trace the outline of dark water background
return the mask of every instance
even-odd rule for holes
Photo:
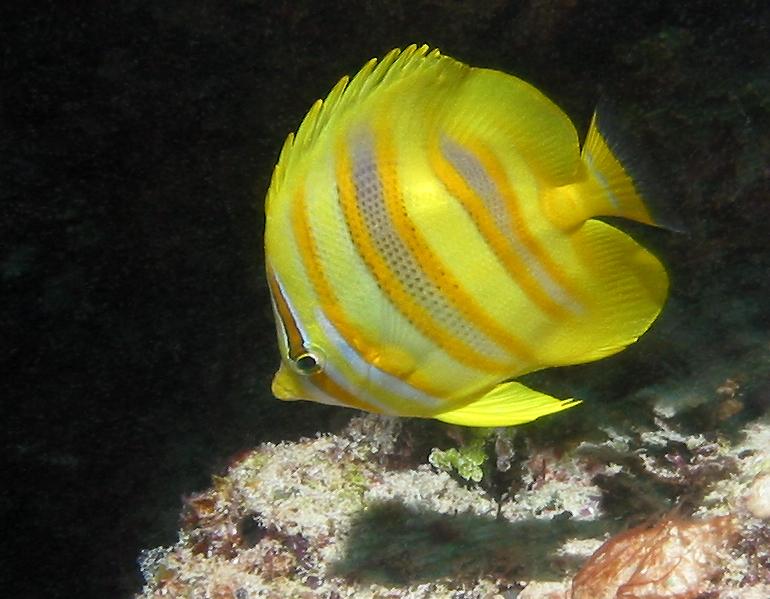
[[[0,124],[0,241],[3,457],[5,464],[0,500],[3,521],[2,592],[7,597],[127,597],[141,586],[135,561],[141,548],[173,543],[182,496],[207,485],[233,454],[266,440],[289,440],[333,427],[346,413],[314,404],[288,405],[271,399],[268,386],[278,359],[262,266],[262,202],[280,145],[314,100],[371,57],[413,42],[426,42],[470,64],[502,69],[528,79],[560,104],[584,131],[598,97],[611,98],[636,134],[651,182],[687,221],[689,236],[650,236],[650,242],[673,270],[674,299],[657,333],[609,369],[605,387],[627,379],[622,364],[649,359],[630,386],[654,382],[661,372],[693,372],[691,354],[739,359],[747,338],[768,327],[768,242],[770,234],[770,9],[764,2],[670,2],[666,0],[413,1],[363,2],[126,0],[122,2],[4,2],[0,8]]]

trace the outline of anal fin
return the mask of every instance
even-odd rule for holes
[[[515,381],[500,384],[479,399],[463,407],[438,414],[434,418],[449,423],[467,426],[490,427],[513,426],[534,420],[542,416],[558,412],[582,403],[573,399],[561,400],[529,388]]]

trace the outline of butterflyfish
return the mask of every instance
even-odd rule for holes
[[[505,426],[519,424],[578,405],[578,399],[559,399],[530,388],[514,379],[539,369],[594,361],[618,352],[644,334],[661,310],[668,290],[668,275],[658,259],[624,232],[594,216],[617,216],[648,224],[656,224],[634,182],[604,136],[601,117],[595,114],[581,150],[575,127],[565,113],[532,85],[501,71],[470,67],[427,47],[413,45],[367,62],[353,78],[343,77],[325,98],[314,103],[296,132],[285,140],[267,192],[265,240],[266,271],[282,361],[271,386],[275,396],[284,400],[304,399],[384,414],[432,418],[467,426]]]

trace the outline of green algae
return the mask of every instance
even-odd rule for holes
[[[484,439],[477,438],[458,448],[452,448],[445,450],[434,448],[429,457],[430,464],[439,469],[448,472],[454,472],[467,481],[480,482],[484,474],[483,468],[489,457],[486,450]]]

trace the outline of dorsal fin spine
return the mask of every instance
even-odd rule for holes
[[[431,50],[427,45],[418,46],[413,44],[402,50],[394,49],[379,60],[374,58],[365,63],[352,79],[347,76],[341,78],[324,100],[317,100],[308,112],[294,135],[288,136],[283,146],[272,178],[267,201],[276,195],[298,155],[309,149],[328,128],[332,122],[344,115],[349,107],[363,100],[376,89],[406,75],[434,66],[440,61],[454,61],[442,55],[438,49]]]

